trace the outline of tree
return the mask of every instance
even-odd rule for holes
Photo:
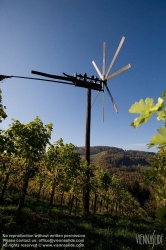
[[[6,106],[3,106],[2,103],[2,91],[0,88],[0,123],[1,123],[3,118],[4,120],[7,116],[6,112],[3,110],[6,109]]]
[[[58,188],[62,193],[64,196],[64,192],[67,191],[72,190],[72,198],[70,202],[70,213],[71,213],[75,196],[75,190],[78,183],[77,182],[77,177],[79,176],[81,168],[81,158],[74,145],[70,143],[68,144],[64,144],[62,139],[61,137],[58,141],[49,146],[46,155],[46,161],[47,167],[50,172],[52,175],[52,189],[50,198],[50,202],[49,207],[50,205],[49,215],[51,215],[51,211],[53,203],[54,193],[55,195],[55,189]]]
[[[62,145],[63,147],[63,141],[61,138],[56,142],[55,142],[49,146],[47,152],[46,151],[46,156],[45,161],[46,159],[46,165],[51,174],[52,178],[53,178],[52,183],[52,187],[50,199],[49,208],[49,216],[51,216],[51,211],[53,203],[53,200],[55,192],[56,185],[57,179],[58,170],[59,164],[61,164],[60,150],[59,150]]]
[[[150,196],[150,192],[149,190],[142,187],[141,186],[137,180],[133,183],[133,185],[128,188],[130,193],[131,193],[134,198],[137,199],[137,200],[140,204],[141,207],[144,207],[145,203],[149,198]]]
[[[91,165],[91,172],[92,170],[91,176],[91,180],[90,184],[92,196],[92,204],[93,214],[95,214],[96,213],[98,198],[101,193],[103,185],[102,180],[103,180],[104,170],[102,169],[98,166]],[[94,195],[94,200],[93,198]]]
[[[15,153],[15,149],[13,139],[10,134],[7,134],[5,130],[2,130],[0,133],[0,168],[5,176],[5,178],[2,190],[1,192],[0,201],[1,203],[3,200],[3,199],[7,186],[9,179],[10,174],[14,171],[13,170],[15,163],[15,159],[14,157]]]
[[[33,121],[26,124],[21,124],[20,121],[13,119],[13,123],[9,125],[9,129],[6,130],[5,134],[10,136],[13,140],[16,150],[15,154],[25,160],[25,172],[24,181],[20,198],[18,206],[18,211],[20,212],[24,204],[24,201],[28,185],[28,183],[30,176],[34,171],[38,169],[38,162],[41,158],[46,149],[46,146],[49,142],[51,135],[52,128],[52,124],[50,123],[44,126],[42,122],[37,115],[34,121]]]
[[[7,116],[6,112],[3,110],[7,107],[5,106],[3,106],[2,103],[2,91],[0,88],[0,123],[1,123],[3,118],[4,120]],[[5,139],[3,135],[2,136],[2,131],[0,128],[0,152],[1,154],[4,150],[4,146],[5,142],[6,137]]]

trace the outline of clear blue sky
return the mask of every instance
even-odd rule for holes
[[[83,74],[86,72],[89,76],[97,74],[92,64],[93,59],[101,70],[102,64],[102,50],[103,42],[107,43],[106,62],[106,70],[107,70],[122,37],[126,37],[124,44],[111,71],[113,73],[131,62],[132,68],[109,81],[108,85],[119,110],[117,115],[114,110],[109,96],[105,90],[105,122],[102,124],[102,95],[100,94],[92,109],[91,130],[91,146],[103,145],[119,147],[125,149],[143,150],[147,151],[147,144],[153,135],[163,124],[153,119],[136,130],[129,126],[136,116],[129,113],[128,111],[132,104],[141,98],[152,97],[156,101],[165,88],[166,78],[166,0],[104,0],[100,1],[91,0],[0,0],[0,74],[25,76],[34,77],[30,70],[35,70],[57,75],[62,75],[62,71],[73,76],[75,72]],[[0,124],[2,128],[7,129],[13,117],[23,123],[32,121],[37,114],[44,124],[53,122],[52,143],[62,137],[65,143],[72,143],[77,146],[85,146],[86,91],[87,90],[63,84],[42,82],[12,78],[0,82],[0,87],[3,92],[3,103],[7,108],[8,118]],[[97,93],[93,91],[92,101]],[[154,147],[149,151],[155,151]]]

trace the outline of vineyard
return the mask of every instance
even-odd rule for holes
[[[50,142],[53,125],[50,123],[45,126],[37,115],[34,120],[28,123],[24,124],[14,119],[7,130],[1,130],[0,138],[0,223],[2,230],[2,235],[15,233],[20,234],[85,234],[85,249],[140,249],[135,238],[136,234],[153,233],[154,229],[159,234],[165,234],[165,226],[161,224],[160,220],[164,221],[165,211],[162,206],[165,195],[165,172],[164,168],[165,160],[165,148],[162,147],[152,164],[152,169],[145,171],[125,172],[124,168],[112,172],[108,169],[101,168],[99,165],[95,164],[88,165],[75,146],[71,143],[65,144],[62,138],[51,144]],[[90,181],[89,214],[85,214],[84,208],[86,187],[87,183],[86,175],[87,171],[90,175]],[[1,103],[0,114],[1,119],[5,119],[7,115],[4,110],[3,105]],[[158,210],[158,220],[155,219],[156,207]],[[154,249],[165,249],[160,244]],[[145,245],[141,249],[151,249],[150,246]],[[154,174],[153,168],[157,169],[156,166],[161,166]],[[145,185],[148,181],[151,183],[149,188]],[[1,95],[0,102],[2,103]]]

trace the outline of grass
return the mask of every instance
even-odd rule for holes
[[[75,248],[73,249],[96,250],[107,250],[112,249],[118,250],[125,249],[123,250],[152,249],[152,245],[139,245],[136,241],[136,234],[153,234],[155,229],[156,234],[166,234],[166,228],[158,222],[148,218],[145,219],[137,217],[113,216],[106,214],[90,215],[86,217],[82,215],[68,215],[68,207],[66,206],[60,207],[59,205],[55,205],[52,210],[52,217],[48,217],[48,201],[42,201],[37,204],[36,199],[29,196],[26,196],[25,205],[20,215],[18,214],[16,204],[18,198],[16,195],[7,198],[5,203],[0,206],[0,228],[2,229],[1,238],[2,241],[2,234],[29,234],[56,235],[54,234],[65,235],[71,234],[80,235],[85,235],[84,248]],[[164,245],[155,245],[153,249],[166,249],[166,238],[165,240]],[[65,248],[61,247],[55,249],[64,249],[69,250],[74,248],[67,247]],[[26,247],[26,250],[31,249],[42,249],[44,248],[30,248]],[[11,249],[21,249],[16,247],[14,247]],[[10,249],[1,247],[0,249]],[[45,249],[54,249],[46,247]]]

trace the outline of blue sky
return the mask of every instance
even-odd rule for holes
[[[103,145],[119,147],[125,149],[148,150],[146,145],[150,140],[152,136],[163,123],[156,121],[155,117],[135,130],[130,125],[136,116],[129,113],[128,111],[132,104],[141,98],[152,97],[156,101],[165,88],[166,76],[166,0],[101,0],[35,0],[0,0],[0,74],[35,77],[31,73],[31,69],[57,75],[62,75],[62,71],[73,76],[75,72],[82,74],[86,72],[88,76],[94,75],[98,76],[92,64],[93,59],[101,71],[102,65],[102,50],[103,42],[106,42],[107,49],[106,54],[106,70],[107,70],[122,37],[126,37],[125,41],[111,71],[113,73],[129,63],[133,66],[127,71],[108,81],[108,85],[119,110],[117,115],[114,110],[109,95],[105,90],[105,121],[102,123],[102,94],[99,95],[92,109],[91,126],[91,146]],[[65,143],[72,143],[77,146],[85,146],[86,90],[68,85],[12,78],[0,82],[0,87],[3,92],[3,103],[7,108],[8,118],[0,124],[2,128],[7,129],[13,117],[23,123],[32,121],[37,114],[44,124],[53,122],[52,143],[62,137]],[[92,90],[92,102],[97,92]],[[148,151],[157,151],[154,147]]]

